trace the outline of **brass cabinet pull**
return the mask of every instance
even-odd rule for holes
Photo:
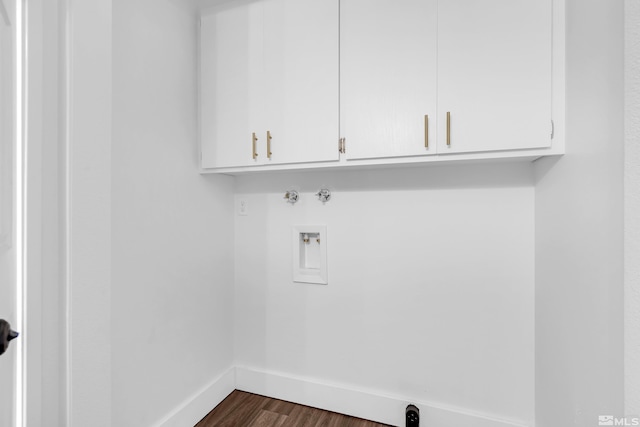
[[[429,149],[429,122],[428,115],[425,115],[424,118],[425,138],[425,148]]]
[[[267,158],[270,159],[271,159],[272,152],[271,151],[271,141],[272,137],[270,131],[267,131]]]
[[[451,113],[449,112],[447,112],[447,120],[446,124],[447,132],[447,146],[450,146],[451,144]]]
[[[254,131],[252,134],[252,157],[254,160],[256,159],[258,155],[257,150],[257,146],[256,148],[258,137],[257,139],[256,134]]]

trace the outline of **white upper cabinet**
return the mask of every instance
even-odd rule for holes
[[[497,158],[532,158],[564,152],[564,0],[237,0],[222,3],[201,17],[200,72],[202,169],[222,172],[378,165]],[[553,140],[553,116],[557,133]]]
[[[436,153],[436,110],[437,4],[437,0],[341,0],[340,29],[341,135],[346,141],[346,158],[351,159],[361,159],[406,156],[422,156]]]
[[[439,0],[438,5],[438,56],[438,154],[539,148],[551,146],[552,66],[552,0]],[[447,112],[450,118],[447,127]]]
[[[341,136],[346,138],[346,159],[363,159],[542,148],[551,146],[552,66],[552,0],[341,0]]]
[[[203,168],[224,168],[276,164],[338,160],[339,119],[338,110],[339,49],[338,34],[338,0],[261,0],[263,1],[227,3],[214,12],[201,16],[201,89],[201,143]]]
[[[257,121],[260,117],[257,100],[262,99],[261,92],[262,8],[256,3],[246,3],[241,5],[223,9],[214,14],[202,16],[201,23],[200,68],[200,132],[203,168],[213,168],[246,166],[252,163],[251,139],[252,129],[259,127]]]
[[[316,162],[338,160],[339,120],[338,110],[339,106],[339,29],[338,25],[339,8],[337,0],[265,0],[264,22],[265,104],[265,120],[263,129],[271,134],[271,163]]]

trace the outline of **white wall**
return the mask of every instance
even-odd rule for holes
[[[235,315],[236,363],[241,367],[386,396],[510,420],[526,425],[533,424],[534,338],[534,197],[532,167],[528,163],[448,166],[392,170],[258,175],[237,177],[236,198],[248,201],[249,216],[236,216],[236,311]],[[327,286],[292,283],[292,225],[327,224],[329,282]],[[297,186],[302,191],[300,202],[293,206],[282,200],[286,189]],[[323,206],[313,195],[324,184],[334,190],[332,200]],[[403,426],[403,406],[387,422]],[[345,411],[349,411],[358,402],[345,402]],[[481,425],[478,418],[471,425]]]
[[[544,159],[536,162],[536,423],[540,427],[567,425],[598,426],[598,415],[623,416],[623,97],[623,0],[567,0],[567,132],[566,155],[559,159]]]
[[[196,126],[196,16],[183,2],[167,0],[114,0],[113,5],[113,121],[112,171],[112,371],[112,426],[154,426],[230,367],[233,362],[233,217],[232,177],[199,175]]]
[[[62,235],[60,226],[63,221],[62,208],[62,199],[64,179],[64,169],[60,163],[62,118],[60,78],[63,74],[60,70],[61,63],[60,50],[61,29],[60,20],[47,18],[60,16],[60,0],[41,0],[41,13],[38,17],[43,26],[42,42],[43,66],[41,72],[43,101],[33,104],[40,107],[43,121],[40,138],[41,152],[40,176],[42,195],[41,209],[33,220],[39,220],[41,229],[38,237],[42,239],[41,266],[41,277],[38,278],[41,291],[42,319],[42,344],[38,354],[42,363],[42,371],[37,390],[40,394],[40,413],[36,415],[38,421],[45,420],[52,425],[64,425],[66,398],[65,394],[60,392],[66,372],[64,354],[65,347],[64,326],[65,322],[63,280],[61,273],[65,270],[61,262],[64,258],[61,241]],[[36,2],[31,0],[29,8],[35,8]]]
[[[67,339],[67,425],[74,427],[92,425],[97,426],[111,426],[111,350],[110,331],[111,273],[111,156],[112,114],[111,107],[112,48],[111,2],[102,0],[67,0],[66,26],[67,42],[65,101],[68,127],[65,136],[65,181],[66,185],[65,210],[65,278],[67,321],[66,335]]]
[[[638,261],[640,257],[640,2],[633,0],[625,0],[625,7],[625,163],[625,273],[625,414],[640,414],[640,265]]]
[[[44,420],[51,425],[65,425],[66,393],[62,393],[67,372],[64,359],[65,345],[65,323],[63,278],[65,253],[62,246],[63,191],[65,179],[60,161],[63,151],[61,132],[64,114],[62,105],[60,78],[65,74],[59,71],[62,61],[60,45],[63,26],[60,21],[60,0],[31,0],[28,5],[28,100],[27,145],[26,160],[28,164],[27,173],[27,246],[26,261],[28,273],[26,279],[27,329],[24,336],[27,342],[26,380],[27,396],[26,425],[42,425]],[[84,180],[87,176],[80,176],[78,180]]]
[[[530,165],[443,166],[395,171],[284,174],[238,178],[235,196],[249,202],[249,216],[235,218],[235,297],[233,285],[233,180],[196,174],[195,16],[179,0],[115,0],[112,13],[98,13],[99,23],[88,20],[74,32],[71,48],[86,55],[70,69],[80,78],[70,101],[79,132],[70,136],[70,195],[73,228],[65,238],[80,237],[69,253],[73,261],[70,291],[71,425],[108,425],[155,425],[235,363],[253,369],[385,395],[533,425],[534,409],[534,266],[536,279],[536,425],[596,425],[598,413],[622,414],[622,117],[621,0],[568,0],[568,154],[562,159],[536,162],[537,182],[534,188]],[[290,226],[303,223],[327,223],[329,243],[329,286],[291,283]],[[110,90],[110,39],[113,43],[113,144],[108,143],[111,100],[94,96]],[[334,189],[334,199],[324,207],[311,196],[323,183]],[[303,200],[294,207],[281,200],[285,190],[293,185],[301,188]],[[98,3],[82,1],[71,16],[93,17]],[[77,120],[83,113],[99,122]],[[406,351],[406,342],[415,343],[414,351]]]

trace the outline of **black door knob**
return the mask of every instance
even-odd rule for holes
[[[19,333],[12,330],[9,323],[5,319],[0,319],[0,355],[2,355],[7,349],[9,345],[9,342],[18,337]]]

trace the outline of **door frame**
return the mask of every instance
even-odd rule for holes
[[[44,0],[15,0],[22,3],[23,70],[22,75],[22,160],[23,164],[22,189],[22,231],[23,246],[22,251],[23,325],[22,343],[24,347],[23,360],[23,404],[22,425],[17,427],[43,425],[43,413],[43,389],[52,376],[45,373],[44,361],[59,353],[58,343],[62,334],[45,341],[48,325],[44,323],[43,309],[45,305],[59,306],[46,297],[44,290],[45,275],[43,269],[43,257],[50,255],[44,245],[44,226],[55,225],[48,221],[49,214],[42,204],[46,196],[43,190],[44,170],[57,163],[57,158],[46,158],[42,155],[45,144],[45,132],[50,131],[45,125],[45,110],[49,102],[47,93],[55,88],[46,86],[45,69],[50,67],[44,46],[47,39],[52,37],[46,30],[52,19],[58,21],[57,13],[52,17],[46,17]],[[48,145],[56,142],[58,136],[48,136]],[[57,286],[57,277],[47,284]],[[48,419],[54,424],[55,420]]]
[[[19,30],[16,17],[15,0],[0,0],[0,23],[2,34],[0,53],[0,128],[2,134],[0,138],[0,249],[2,253],[4,298],[0,315],[10,322],[13,329],[22,330],[22,320],[17,283],[19,279],[17,263],[19,239],[16,223],[18,218],[14,213],[19,202],[16,186],[19,182],[16,177],[18,169],[16,158],[17,137],[18,75],[16,66],[19,55],[16,48],[17,34]],[[8,375],[11,379],[2,385],[2,410],[9,413],[2,413],[2,422],[9,422],[13,425],[20,425],[22,412],[22,393],[20,392],[22,383],[22,340],[18,339],[11,344],[2,360],[3,375]]]
[[[12,245],[13,200],[12,193],[13,188],[11,176],[13,172],[13,152],[11,144],[2,139],[0,145],[0,249],[9,249]],[[11,21],[5,4],[5,0],[0,0],[0,19],[7,25],[11,25]],[[2,110],[6,107],[0,104],[0,120],[3,120],[2,129],[5,129],[5,119],[10,122],[14,121],[11,114],[5,114]],[[6,70],[0,70],[3,76]],[[4,66],[4,62],[0,62],[0,66]],[[9,139],[13,142],[13,137]]]

